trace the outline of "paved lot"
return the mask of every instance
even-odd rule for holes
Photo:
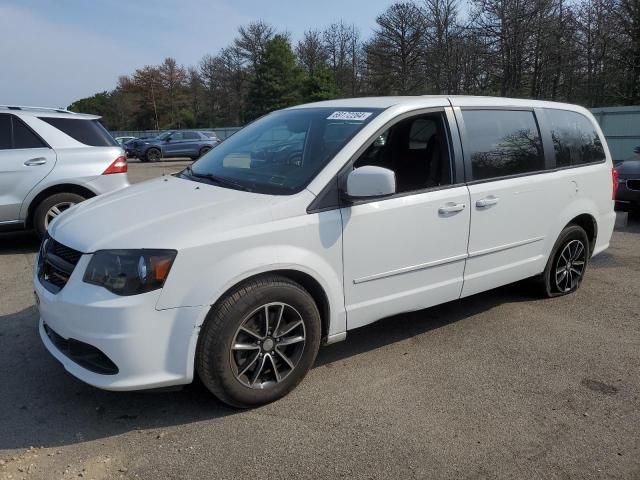
[[[37,336],[30,278],[37,241],[29,234],[0,235],[0,479],[115,478],[422,478],[640,478],[640,224],[620,214],[610,250],[593,260],[582,288],[575,295],[551,300],[536,299],[522,283],[431,309],[390,318],[349,334],[347,341],[321,350],[317,364],[299,388],[282,401],[251,411],[235,411],[218,403],[197,385],[172,393],[112,393],[96,390],[75,380],[43,349]],[[185,164],[131,164],[132,180],[173,172]]]

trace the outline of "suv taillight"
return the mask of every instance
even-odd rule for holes
[[[612,168],[612,200],[615,200],[618,187],[618,175],[619,177],[618,171],[614,168]]]
[[[125,156],[118,156],[112,163],[103,173],[103,175],[110,174],[122,173],[126,173],[128,169],[127,164],[127,160]]]

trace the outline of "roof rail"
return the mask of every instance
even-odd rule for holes
[[[23,110],[42,111],[46,111],[62,113],[72,113],[70,114],[76,113],[63,108],[42,107],[28,106],[6,105],[0,105],[0,109],[15,110],[19,110],[17,111]]]

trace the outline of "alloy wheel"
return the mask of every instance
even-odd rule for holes
[[[150,161],[154,162],[159,161],[161,156],[159,151],[156,149],[152,149],[147,152],[147,156]]]
[[[263,389],[271,387],[283,381],[290,373],[294,371],[302,356],[306,341],[306,334],[304,322],[298,311],[290,305],[282,302],[272,302],[264,305],[254,310],[242,321],[233,338],[230,349],[230,359],[234,377],[244,386],[255,389]]]
[[[53,205],[47,212],[44,219],[45,229],[47,228],[52,220],[60,214],[76,204],[73,202],[60,202],[60,203]]]
[[[579,284],[585,269],[586,255],[586,249],[584,244],[579,240],[572,240],[565,245],[560,254],[557,261],[555,271],[555,280],[557,289],[561,292],[565,293],[574,290]]]

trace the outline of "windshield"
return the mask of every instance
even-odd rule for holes
[[[250,124],[214,148],[183,173],[183,177],[216,183],[225,186],[234,185],[245,190],[270,194],[293,194],[303,189],[350,139],[379,113],[380,109],[325,108],[306,108],[278,111],[270,114]]]

